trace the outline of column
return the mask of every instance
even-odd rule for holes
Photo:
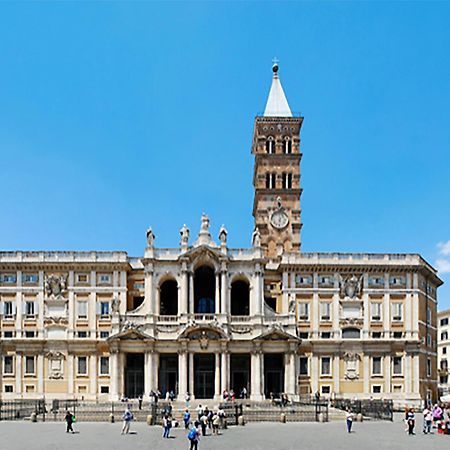
[[[413,366],[413,375],[414,373],[413,380],[413,391],[415,395],[420,395],[420,389],[419,368],[419,356],[420,355],[416,354],[412,356],[413,362],[412,360]]]
[[[68,387],[68,391],[69,397],[73,397],[74,393],[74,355],[70,353],[69,353],[67,357],[67,369]]]
[[[315,394],[319,389],[319,359],[317,355],[312,355],[311,358],[311,385],[312,393]]]
[[[159,354],[158,352],[154,352],[152,353],[153,359],[152,375],[153,381],[153,389],[155,389],[155,390],[159,388]]]
[[[364,355],[363,358],[363,390],[364,394],[368,395],[372,394],[370,392],[370,359],[369,355]]]
[[[262,394],[261,396],[262,388],[262,379],[261,375],[262,363],[261,365],[262,353],[259,351],[255,351],[251,353],[251,400],[262,400]]]
[[[215,396],[214,394],[215,399],[220,399],[221,394],[220,387],[221,389],[220,382],[221,378],[220,374],[221,368],[220,357],[220,353],[215,353],[215,381],[214,388]]]
[[[89,359],[90,367],[89,371],[90,389],[90,395],[96,398],[97,394],[97,357],[94,353],[94,355],[90,355]]]
[[[37,366],[38,386],[37,391],[38,395],[43,396],[44,396],[45,392],[44,389],[45,389],[44,385],[45,381],[44,378],[44,355],[42,354],[38,354],[37,357]]]
[[[190,272],[189,275],[189,313],[192,314],[194,313],[194,277],[192,272]]]
[[[216,314],[220,313],[220,276],[219,272],[216,272],[215,275],[215,312]]]
[[[340,314],[339,294],[333,294],[332,307],[332,312],[333,334],[335,340],[339,335],[340,337],[340,321],[339,323],[340,317],[339,318]],[[337,279],[337,274],[336,277]]]
[[[385,383],[385,387],[384,391],[386,395],[391,393],[391,359],[390,355],[388,356],[384,356],[384,363]]]
[[[179,311],[179,315],[188,313],[188,273],[186,269],[182,269],[181,282],[181,288],[179,306],[180,304]]]
[[[151,380],[152,382],[152,353],[148,351],[144,353],[144,398],[148,395],[152,389]]]
[[[226,270],[222,270],[221,275],[221,313],[223,314],[227,314],[228,312],[228,300],[227,296],[228,288],[227,278],[227,274]]]
[[[409,396],[411,392],[411,381],[412,377],[411,366],[411,356],[410,354],[406,354],[405,359],[405,375],[404,373],[405,379],[405,396]]]
[[[290,396],[295,394],[296,377],[295,366],[295,356],[294,352],[290,351],[285,354],[285,386],[284,391]]]
[[[319,325],[319,296],[317,292],[313,293],[313,298],[311,306],[311,327],[313,331],[311,332],[312,336],[310,337],[314,338],[318,338],[319,336],[319,331],[318,333]]]
[[[289,287],[288,282],[288,272],[283,272],[282,275],[282,307],[281,311],[283,314],[287,314],[289,310],[289,302],[288,293],[287,291]]]
[[[22,354],[16,353],[15,358],[15,375],[16,387],[15,391],[17,396],[21,396],[22,392],[22,370],[23,366],[22,361],[23,357]]]
[[[185,395],[188,390],[187,383],[187,370],[188,356],[187,351],[183,350],[178,353],[178,375],[179,379],[178,384],[178,399],[183,400]]]
[[[226,350],[222,351],[221,358],[221,392],[225,391],[223,390],[228,390],[229,382],[229,367],[230,353]]]
[[[390,328],[391,330],[390,323],[390,297],[388,293],[384,293],[383,306],[383,323],[384,335],[386,338],[390,337]]]
[[[333,359],[333,363],[334,367],[333,369],[334,393],[339,396],[340,390],[340,356],[339,354],[335,354]]]
[[[188,352],[189,368],[189,379],[188,383],[189,387],[189,392],[192,399],[194,398],[194,353],[190,352],[189,354]]]
[[[145,283],[144,287],[145,291],[145,303],[147,304],[147,308],[146,308],[149,314],[154,314],[155,312],[155,302],[153,296],[153,267],[146,267],[145,270]]]
[[[254,315],[259,316],[263,313],[262,306],[262,273],[260,269],[260,267],[256,267],[254,281],[255,279],[254,300]],[[252,315],[252,310],[251,313]]]

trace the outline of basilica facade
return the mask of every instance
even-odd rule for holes
[[[77,399],[105,401],[146,396],[151,390],[172,391],[182,400],[188,391],[195,399],[220,398],[222,391],[232,389],[238,394],[245,387],[251,400],[260,401],[285,392],[293,399],[318,392],[323,396],[392,399],[399,404],[414,404],[437,395],[437,289],[442,283],[435,270],[419,254],[307,253],[301,251],[300,162],[302,158],[300,136],[303,119],[292,114],[278,75],[278,65],[273,66],[272,82],[264,114],[255,119],[252,148],[254,159],[254,230],[249,248],[235,249],[228,246],[226,229],[222,227],[217,237],[211,236],[208,216],[202,216],[198,233],[192,236],[188,227],[183,225],[176,248],[158,248],[152,229],[148,229],[142,256],[134,258],[123,252],[0,252],[1,399]]]

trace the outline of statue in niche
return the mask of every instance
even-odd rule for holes
[[[255,228],[252,234],[252,245],[254,248],[258,248],[261,247],[261,237],[260,232],[258,227],[255,227]]]
[[[222,225],[219,232],[219,239],[222,245],[226,246],[227,240],[227,235],[228,233],[224,225]]]
[[[117,297],[113,297],[111,304],[111,310],[113,314],[121,312],[120,311],[120,299]]]

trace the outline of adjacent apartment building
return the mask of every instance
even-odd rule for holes
[[[227,231],[223,226],[215,240],[211,235],[208,216],[202,215],[199,231],[193,239],[187,225],[182,226],[176,247],[159,249],[152,229],[147,230],[145,247],[141,256],[131,257],[126,252],[20,251],[0,253],[0,331],[1,373],[0,390],[2,399],[48,398],[53,399],[116,400],[123,396],[130,398],[158,389],[163,392],[172,390],[182,399],[187,391],[197,399],[219,398],[222,391],[232,389],[238,394],[245,386],[251,399],[259,401],[284,392],[293,398],[318,392],[323,396],[394,399],[398,404],[419,404],[422,399],[437,397],[437,289],[442,283],[433,267],[417,254],[307,253],[301,251],[300,163],[302,156],[300,134],[304,117],[293,115],[280,82],[277,65],[273,65],[272,82],[264,114],[255,118],[252,144],[254,201],[253,212],[255,227],[249,248],[229,248]]]

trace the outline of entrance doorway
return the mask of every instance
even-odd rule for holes
[[[125,370],[125,396],[130,399],[139,397],[139,396],[144,394],[144,354],[140,353],[126,353]]]
[[[208,399],[214,397],[215,364],[215,354],[194,354],[194,394],[197,399]]]
[[[242,391],[245,386],[248,396],[250,392],[250,354],[230,354],[230,387],[234,392],[237,398],[241,398]]]
[[[284,354],[274,353],[276,354],[264,354],[264,394],[266,398],[270,398],[272,393],[273,397],[277,397],[284,392]]]
[[[158,388],[165,398],[167,392],[172,392],[177,396],[178,386],[178,354],[160,354],[159,359],[159,386]]]

